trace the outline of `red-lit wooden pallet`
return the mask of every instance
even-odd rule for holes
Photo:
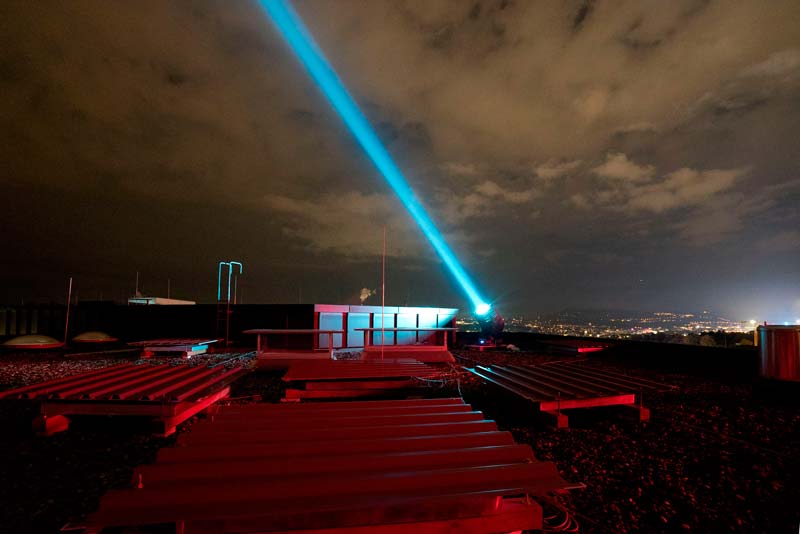
[[[286,390],[285,400],[292,401],[307,399],[324,399],[366,397],[384,394],[388,391],[406,389],[421,385],[415,379],[435,376],[441,372],[436,369],[413,359],[386,359],[382,360],[307,360],[292,363],[283,379],[289,385]]]
[[[553,464],[535,461],[530,447],[515,444],[510,434],[499,430],[460,399],[432,399],[428,400],[332,403],[301,405],[255,405],[215,407],[213,418],[195,425],[182,439],[180,447],[161,450],[155,464],[137,468],[132,489],[114,490],[104,496],[97,512],[90,517],[88,532],[100,532],[103,527],[141,526],[153,524],[175,524],[177,532],[192,533],[265,532],[312,532],[330,534],[357,532],[385,534],[458,532],[470,534],[506,532],[542,528],[541,508],[527,497],[568,487]]]
[[[635,407],[639,412],[640,420],[649,420],[649,410],[640,405],[635,405],[637,392],[666,390],[672,387],[667,385],[589,366],[569,363],[562,363],[527,367],[511,365],[507,366],[477,366],[468,370],[490,382],[538,404],[540,410],[556,417],[558,428],[568,427],[568,418],[561,410],[617,405]]]
[[[40,403],[42,418],[34,424],[44,425],[43,432],[47,434],[66,429],[68,424],[63,416],[80,415],[104,415],[153,417],[161,423],[160,434],[168,435],[174,432],[177,425],[219,400],[228,396],[230,391],[229,384],[246,370],[240,368],[226,369],[222,367],[123,364],[15,389],[0,392],[0,399],[25,399]]]
[[[540,342],[545,344],[550,352],[554,352],[573,355],[584,354],[603,351],[612,346],[614,344],[606,341],[562,338],[556,339],[547,339]]]

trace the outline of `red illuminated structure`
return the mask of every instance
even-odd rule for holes
[[[423,382],[415,379],[432,377],[441,373],[436,369],[412,359],[386,359],[384,360],[313,360],[299,361],[292,363],[283,379],[287,386],[284,400],[348,398],[379,396],[391,392],[396,394],[400,391],[419,387]]]
[[[760,375],[765,378],[789,381],[800,382],[800,326],[787,326],[765,325],[758,327],[757,331],[760,357]]]
[[[561,410],[617,405],[633,407],[639,411],[639,419],[644,421],[649,419],[649,410],[641,405],[641,391],[658,391],[672,389],[668,385],[581,365],[565,363],[527,367],[513,365],[505,366],[494,365],[489,367],[479,366],[468,370],[487,381],[514,393],[537,404],[540,411],[550,414],[556,418],[558,428],[568,428],[568,418]],[[640,392],[639,405],[636,405],[636,392]]]
[[[458,328],[452,327],[394,327],[386,328],[374,327],[372,328],[357,328],[356,331],[362,331],[364,335],[364,348],[363,357],[367,359],[388,357],[397,358],[411,358],[428,363],[439,362],[449,363],[456,361],[448,349],[448,337],[452,336],[454,340]],[[399,345],[396,340],[403,335],[409,336],[409,342]]]
[[[506,532],[542,528],[541,506],[527,498],[568,487],[552,463],[535,461],[530,447],[515,444],[511,435],[502,431],[460,399],[419,400],[269,405],[220,406],[208,420],[197,424],[180,439],[181,446],[160,451],[156,464],[137,469],[131,489],[112,490],[102,498],[98,512],[89,517],[89,532],[99,532],[102,527],[173,524],[178,532],[207,533],[252,532],[313,532],[317,534],[372,533],[382,534],[459,532],[469,534]]]
[[[595,340],[561,338],[559,339],[548,339],[540,342],[547,345],[548,351],[553,352],[572,355],[599,352],[613,346],[610,342]]]
[[[0,398],[39,403],[41,418],[34,422],[34,427],[48,435],[58,431],[66,430],[68,423],[64,416],[80,415],[125,416],[151,417],[159,422],[158,435],[168,435],[174,432],[177,425],[219,400],[228,396],[230,392],[229,384],[246,370],[241,368],[227,369],[220,367],[122,364],[33,385],[0,392]]]

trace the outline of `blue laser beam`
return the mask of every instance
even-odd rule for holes
[[[285,0],[258,0],[260,4],[267,13],[283,37],[298,57],[324,94],[389,184],[439,256],[469,298],[478,315],[487,315],[492,308],[480,295],[475,285],[408,184],[406,180],[362,112],[320,50],[296,13]]]

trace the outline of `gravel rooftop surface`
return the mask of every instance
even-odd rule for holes
[[[586,488],[555,498],[556,510],[551,507],[553,526],[563,523],[566,510],[584,533],[651,532],[759,532],[768,533],[797,532],[800,516],[800,418],[797,404],[789,407],[756,392],[751,384],[734,384],[685,375],[626,368],[592,358],[574,364],[596,366],[678,386],[674,392],[644,394],[644,405],[651,409],[651,421],[639,423],[635,411],[613,407],[570,411],[570,429],[555,429],[546,415],[536,414],[529,404],[495,387],[486,386],[476,375],[462,376],[460,387],[465,399],[497,421],[500,428],[511,431],[519,442],[530,444],[538,460],[555,461],[564,479],[585,484]],[[537,365],[560,358],[532,353],[502,354],[460,352],[466,367],[474,363],[495,364]]]
[[[543,502],[549,532],[617,533],[622,532],[797,532],[800,516],[800,418],[797,404],[788,406],[746,384],[717,381],[687,375],[628,368],[594,358],[578,362],[578,358],[529,353],[456,352],[463,367],[479,364],[537,365],[556,360],[571,360],[574,364],[598,366],[678,386],[676,391],[645,395],[644,405],[652,410],[651,422],[639,423],[635,411],[622,408],[600,408],[570,412],[570,429],[555,430],[549,417],[536,412],[531,404],[481,380],[458,366],[443,369],[443,381],[430,382],[429,397],[462,396],[520,442],[530,444],[539,460],[555,462],[564,478],[586,486]],[[107,489],[129,485],[134,465],[152,462],[159,448],[174,444],[176,438],[154,438],[147,423],[122,419],[75,419],[69,430],[48,438],[35,436],[29,428],[36,411],[11,400],[0,402],[0,481],[0,500],[0,533],[56,533],[69,519],[93,512]],[[65,360],[57,356],[37,357],[5,354],[0,357],[0,391],[116,363],[115,359]],[[231,403],[278,402],[284,392],[280,372],[246,374],[232,385]],[[196,360],[195,365],[231,360],[237,354],[220,354]],[[191,430],[191,420],[179,428],[179,433]]]

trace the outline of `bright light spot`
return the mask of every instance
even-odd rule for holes
[[[756,321],[751,319],[749,322],[751,325],[755,325],[756,323]]]
[[[476,306],[475,311],[476,315],[482,316],[486,315],[490,312],[491,308],[490,304],[485,303],[481,303]]]
[[[464,291],[479,314],[488,312],[489,307],[479,294],[476,287],[411,189],[402,173],[393,160],[362,112],[322,53],[299,17],[285,0],[259,0],[261,5],[314,80],[396,194],[432,246]]]

